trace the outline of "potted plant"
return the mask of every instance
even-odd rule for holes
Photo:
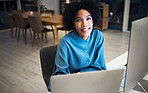
[[[45,5],[39,5],[39,8],[40,12],[46,11],[47,9]]]

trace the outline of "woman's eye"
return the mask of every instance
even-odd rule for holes
[[[86,20],[90,20],[91,18],[88,17]]]
[[[82,20],[80,19],[76,19],[76,22],[80,22]]]

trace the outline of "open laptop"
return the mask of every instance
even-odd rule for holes
[[[120,86],[122,78],[123,78],[124,69],[118,69],[114,70],[109,70],[97,71],[85,72],[72,74],[60,75],[52,76],[50,80],[51,89],[51,93],[118,93],[119,91]]]

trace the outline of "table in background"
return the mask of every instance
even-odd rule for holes
[[[54,42],[56,45],[58,41],[57,36],[57,27],[58,25],[62,25],[62,20],[63,16],[61,15],[55,14],[51,16],[46,16],[42,17],[41,15],[41,20],[44,24],[49,25],[50,25],[54,26],[54,30],[55,34],[54,38]],[[13,25],[14,19],[12,14],[11,16],[11,40],[13,37],[13,29],[14,23]],[[31,14],[27,12],[26,11],[23,15],[25,16],[23,17],[27,19],[28,17],[28,15],[39,15],[41,14],[37,12],[33,12],[33,14]]]
[[[57,27],[58,25],[62,25],[62,19],[63,17],[64,16],[55,14],[53,15],[49,18],[50,17],[41,17],[42,22],[47,25],[53,25],[54,27],[55,37],[54,35],[55,38],[55,42],[53,43],[57,44],[58,41],[57,36]]]

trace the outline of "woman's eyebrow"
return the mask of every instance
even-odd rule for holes
[[[91,16],[92,15],[87,15],[86,18]],[[75,19],[80,18],[82,17],[75,17]]]
[[[75,17],[75,19],[82,18],[80,17]]]
[[[91,17],[91,15],[87,15],[86,17],[90,17],[89,16]]]

